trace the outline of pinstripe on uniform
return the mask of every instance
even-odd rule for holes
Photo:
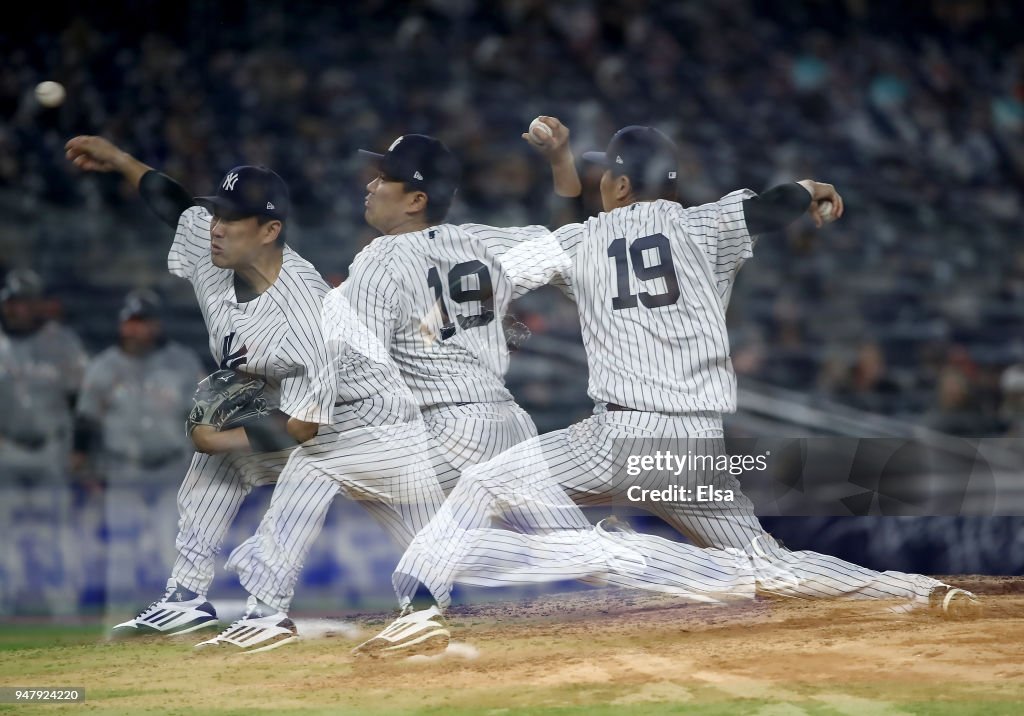
[[[512,401],[512,397],[503,384],[508,365],[508,354],[502,321],[511,300],[538,286],[521,266],[511,274],[503,264],[503,255],[516,246],[549,233],[543,226],[506,229],[473,224],[458,226],[444,224],[416,232],[378,237],[357,256],[341,289],[352,305],[365,306],[365,314],[382,317],[372,325],[382,345],[389,351],[418,403],[424,407],[464,402],[487,403]]]
[[[403,547],[429,520],[444,499],[427,457],[427,435],[415,401],[381,339],[384,315],[377,312],[377,297],[368,293],[358,295],[354,304],[340,287],[327,293],[319,310],[318,340],[325,348],[323,360],[311,360],[304,368],[313,386],[337,396],[332,426],[293,450],[277,482],[271,502],[255,534],[231,553],[226,568],[237,573],[245,590],[272,607],[287,612],[305,558],[319,532],[334,496],[341,491],[364,506]],[[410,581],[399,593],[410,598],[416,585]]]
[[[210,259],[210,215],[203,208],[193,207],[182,213],[168,260],[169,272],[192,282],[208,330],[211,355],[218,364],[260,378],[266,382],[265,396],[271,409],[278,408],[290,416],[308,422],[331,424],[335,394],[332,386],[308,373],[306,366],[327,364],[327,355],[319,325],[321,304],[329,286],[311,264],[286,245],[279,275],[266,291],[246,302],[239,302],[234,291],[234,271],[216,267]]]
[[[358,494],[363,503],[404,545],[442,500],[436,481],[415,475],[410,485],[381,490],[379,482],[400,480],[409,470],[381,457],[395,451],[391,439],[406,440],[411,446],[424,439],[417,413],[392,363],[373,346],[372,337],[341,302],[329,302],[337,331],[326,334],[321,325],[321,310],[329,287],[314,267],[286,246],[278,279],[264,292],[248,302],[238,303],[234,289],[234,272],[214,267],[209,256],[209,214],[197,207],[183,212],[168,260],[170,272],[192,281],[210,336],[211,354],[222,365],[265,379],[268,404],[300,420],[321,423],[320,433],[289,463],[295,448],[252,455],[196,455],[179,492],[180,529],[177,540],[178,556],[173,573],[179,584],[204,595],[212,579],[214,557],[245,496],[254,486],[278,482],[265,523],[275,525],[284,535],[297,528],[311,540],[320,527],[314,510],[297,511],[281,508],[315,504],[325,512],[339,486]],[[379,379],[375,384],[363,374],[362,379],[377,391],[371,398],[339,394],[339,374],[328,353],[328,339],[344,336],[345,359],[366,353]],[[255,550],[267,530],[263,529],[228,561],[235,567]],[[290,554],[300,562],[307,542]],[[314,475],[317,495],[310,494],[310,475]],[[265,579],[261,572],[252,579]]]
[[[265,393],[269,406],[309,422],[330,423],[335,394],[307,374],[303,366],[326,362],[326,351],[317,325],[321,301],[329,287],[312,266],[288,247],[284,247],[281,271],[276,281],[264,292],[248,302],[238,302],[234,287],[234,271],[215,267],[210,258],[210,215],[203,208],[193,207],[182,213],[168,258],[168,271],[192,283],[208,332],[211,355],[218,364],[264,379],[267,384]],[[214,558],[245,497],[254,486],[273,483],[286,463],[290,450],[250,455],[195,455],[178,493],[179,531],[176,541],[178,554],[172,573],[179,585],[205,595],[214,576]]]
[[[465,467],[481,462],[536,434],[532,420],[516,404],[504,384],[509,358],[502,320],[512,300],[548,282],[543,266],[531,265],[532,251],[522,257],[515,249],[550,234],[544,226],[508,229],[475,224],[456,225],[442,224],[421,231],[378,237],[356,257],[341,292],[366,315],[381,317],[373,325],[380,343],[388,350],[420,408],[430,437],[430,461],[443,490],[449,493]]]
[[[454,581],[481,580],[497,585],[521,580],[530,573],[558,573],[560,562],[569,576],[576,576],[580,559],[555,547],[544,551],[534,539],[522,541],[522,553],[508,550],[515,538],[487,527],[491,514],[501,514],[518,530],[542,537],[564,530],[585,530],[569,504],[608,504],[624,498],[628,485],[620,456],[646,453],[658,438],[698,439],[698,452],[724,453],[721,413],[736,410],[736,383],[730,360],[725,316],[736,272],[752,254],[754,242],[746,227],[742,203],[754,194],[742,189],[713,203],[687,209],[668,201],[640,202],[593,217],[584,224],[563,227],[554,233],[562,254],[545,242],[538,242],[577,301],[590,374],[588,392],[597,405],[593,418],[518,446],[496,460],[468,470],[437,516],[409,547],[396,571],[416,578],[443,596]],[[939,582],[928,577],[892,572],[879,573],[814,552],[788,552],[764,533],[737,480],[726,473],[709,476],[692,473],[672,480],[688,487],[712,483],[735,490],[733,503],[654,503],[641,506],[666,520],[699,546],[717,548],[704,555],[682,549],[686,546],[641,535],[617,536],[645,558],[645,579],[667,579],[674,563],[683,589],[715,591],[728,583],[728,559],[741,551],[750,556],[762,588],[793,597],[904,598],[922,602]],[[635,410],[607,412],[605,404],[626,406]],[[708,572],[708,559],[722,561]]]
[[[502,320],[511,299],[546,282],[528,257],[512,255],[506,268],[500,259],[508,250],[549,232],[541,226],[510,230],[474,225],[462,227],[443,225],[421,231],[378,238],[357,255],[344,285],[329,292],[323,304],[322,326],[330,358],[327,366],[346,410],[383,406],[381,416],[412,411],[402,422],[382,428],[380,416],[352,425],[353,415],[347,412],[337,439],[319,437],[295,450],[277,485],[272,502],[256,534],[233,552],[227,563],[250,593],[283,612],[289,608],[301,565],[341,482],[352,499],[373,499],[366,506],[404,547],[435,513],[442,499],[436,476],[450,490],[466,466],[495,456],[537,433],[529,416],[516,405],[502,380],[509,361]],[[394,583],[400,602],[408,602],[418,582],[398,576]],[[421,421],[415,407],[423,408]]]

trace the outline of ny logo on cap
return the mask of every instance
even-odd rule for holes
[[[405,137],[399,137],[389,146],[388,150],[389,152],[393,151],[402,140]]]
[[[622,160],[621,156],[617,155],[615,159],[615,162],[618,164],[624,164],[623,159]]]
[[[225,178],[222,184],[222,188],[226,190],[233,190],[237,181],[239,177],[238,173],[234,172],[230,172]]]
[[[417,170],[416,172],[415,170],[413,177],[417,180],[423,181],[423,177],[421,173]]]

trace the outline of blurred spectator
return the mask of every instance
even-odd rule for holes
[[[154,575],[159,579],[170,570],[174,553],[160,554],[173,544],[177,511],[172,500],[193,452],[184,428],[195,386],[202,377],[202,363],[192,350],[164,338],[159,297],[150,290],[134,290],[127,295],[118,317],[120,341],[95,356],[88,365],[77,409],[75,444],[78,472],[104,484],[105,525],[108,543],[105,594],[108,607],[117,609],[136,596]]]
[[[862,340],[882,355],[861,357],[864,387],[853,388],[843,380],[819,380],[818,395],[920,419],[938,378],[936,370],[915,370],[919,345],[952,334],[995,370],[1020,360],[1024,343],[1011,351],[1008,338],[1024,328],[1024,298],[1017,261],[1024,180],[1024,43],[1019,34],[1024,4],[968,2],[881,4],[854,1],[776,5],[743,0],[720,3],[630,3],[439,2],[319,4],[294,13],[283,1],[267,0],[258,12],[238,14],[230,4],[199,2],[190,14],[118,1],[80,12],[58,34],[40,25],[31,43],[13,44],[0,71],[0,103],[10,120],[0,126],[0,200],[34,218],[37,235],[9,238],[0,226],[0,252],[14,242],[13,256],[44,253],[54,267],[119,266],[122,274],[85,275],[83,292],[108,280],[127,288],[159,255],[121,237],[151,230],[119,182],[106,176],[71,182],[60,148],[72,133],[102,133],[198,190],[242,156],[277,167],[293,187],[298,224],[290,239],[327,274],[339,273],[365,240],[356,147],[385,145],[396,134],[417,131],[440,135],[461,157],[467,173],[452,218],[497,223],[545,222],[550,214],[548,169],[517,140],[520,132],[537,113],[559,115],[572,129],[576,151],[602,147],[616,127],[631,123],[655,124],[678,140],[682,151],[681,194],[687,203],[706,202],[739,185],[757,189],[808,175],[835,183],[847,200],[845,218],[808,241],[762,239],[736,286],[734,332],[763,337],[741,357],[745,376],[802,390],[815,390],[815,377],[837,368],[826,362]],[[55,111],[34,104],[30,88],[43,78],[59,79],[69,88],[69,102]],[[994,401],[982,399],[962,407],[988,425],[995,417]],[[986,370],[963,375],[970,392],[985,391]],[[991,306],[999,302],[1004,340],[990,330]],[[881,360],[884,376],[871,383],[867,363]],[[596,208],[592,181],[585,206]]]
[[[991,435],[1000,431],[996,409],[987,409],[985,404],[987,397],[978,379],[979,369],[962,347],[955,347],[950,350],[946,363],[940,370],[936,389],[935,404],[926,416],[925,422],[934,429],[956,435],[971,436]]]
[[[548,168],[517,137],[536,114],[557,115],[570,125],[575,152],[604,147],[614,130],[629,123],[656,124],[680,144],[680,195],[687,205],[711,201],[741,185],[756,190],[807,176],[834,183],[847,201],[844,219],[817,232],[801,221],[783,235],[759,237],[754,258],[739,274],[729,312],[732,359],[741,382],[765,382],[962,434],[1024,434],[1024,38],[1024,4],[1008,2],[869,3],[862,0],[796,3],[720,2],[457,0],[302,4],[272,0],[246,5],[198,0],[188,5],[113,1],[78,5],[69,13],[23,13],[0,30],[0,205],[10,221],[0,224],[0,272],[30,264],[50,278],[54,294],[43,307],[31,300],[4,301],[0,339],[0,594],[0,612],[12,599],[67,612],[80,565],[60,543],[68,491],[42,489],[40,480],[64,485],[69,401],[81,374],[82,344],[58,325],[61,307],[86,344],[137,368],[154,359],[131,354],[132,329],[108,318],[129,288],[146,281],[162,285],[167,331],[203,354],[208,340],[191,291],[165,273],[166,243],[132,191],[114,176],[72,178],[62,145],[74,133],[102,134],[197,190],[241,160],[275,166],[291,185],[297,216],[288,238],[335,284],[359,249],[373,237],[362,221],[364,176],[355,148],[385,146],[397,135],[414,131],[438,135],[460,156],[467,170],[451,218],[493,223],[566,223],[581,218],[568,205],[552,203]],[[180,437],[180,407],[167,392],[166,412],[148,411],[162,426],[147,432],[129,418],[150,389],[138,368],[118,387],[88,389],[80,411],[98,420],[89,465],[110,487],[135,480],[116,469],[137,470],[144,491],[122,490],[85,529],[102,572],[101,522],[108,521],[121,551],[143,518],[176,514],[145,491],[162,479],[141,464],[161,457],[143,438]],[[529,295],[512,310],[534,333],[512,360],[508,383],[543,432],[566,426],[589,410],[577,310],[552,289]],[[922,540],[918,554],[960,554],[964,561],[934,567],[952,573],[1016,564],[1005,547],[1021,530],[1009,522],[987,536],[935,519],[925,540],[918,522],[887,522]],[[38,107],[31,89],[44,78],[62,81],[69,99],[57,110]],[[140,533],[140,547],[105,564],[166,560]],[[359,540],[338,540],[331,548],[368,552],[359,515],[343,522]],[[112,594],[147,576],[127,567],[108,578]],[[584,207],[598,211],[597,174],[585,178]],[[25,359],[45,339],[58,346],[47,360]],[[8,469],[12,462],[46,461],[46,469]],[[984,537],[986,562],[966,561]],[[187,400],[194,385],[175,386],[175,400]],[[233,527],[245,538],[259,519]],[[878,543],[889,558],[900,541]],[[30,386],[48,373],[46,391]]]
[[[68,475],[71,441],[72,409],[81,381],[87,357],[78,336],[70,329],[42,316],[43,282],[37,273],[23,268],[9,271],[0,294],[0,321],[4,337],[0,360],[0,542],[6,548],[0,551],[0,583],[18,583],[26,593],[0,595],[0,612],[6,607],[3,601],[29,603],[40,601],[57,613],[74,612],[77,603],[72,597],[75,582],[65,578],[76,571],[69,520],[72,495]]]
[[[79,338],[70,328],[44,318],[43,283],[35,271],[20,269],[9,272],[0,295],[0,323],[8,339],[9,353],[2,368],[4,408],[0,413],[0,472],[9,477],[34,482],[63,482],[67,473],[71,442],[71,410],[79,390],[87,356]]]
[[[888,413],[892,411],[894,402],[898,397],[901,388],[889,376],[884,352],[877,342],[867,339],[858,346],[853,356],[853,362],[841,371],[837,380],[835,374],[829,375],[826,371],[822,377],[825,381],[832,380],[836,382],[828,387],[835,397],[845,403],[865,411],[880,413]]]

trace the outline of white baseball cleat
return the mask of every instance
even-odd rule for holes
[[[116,625],[111,630],[111,636],[117,638],[144,635],[180,635],[215,626],[218,621],[214,608],[206,598],[183,587],[178,586],[175,579],[171,578],[167,581],[165,596],[151,604],[134,618]]]
[[[450,634],[442,614],[436,605],[427,609],[416,611],[409,605],[403,609],[399,617],[384,629],[381,633],[357,646],[351,651],[354,656],[388,657],[401,657],[436,654],[446,650],[450,640]]]
[[[943,584],[932,589],[929,596],[929,605],[931,609],[938,611],[941,615],[953,618],[966,618],[979,616],[982,611],[982,607],[975,594],[963,589]]]
[[[227,648],[240,653],[257,653],[277,648],[298,639],[297,629],[286,613],[277,611],[263,604],[255,596],[249,596],[247,603],[247,608],[244,616],[230,625],[217,636],[194,645],[196,649],[206,649],[216,647]]]

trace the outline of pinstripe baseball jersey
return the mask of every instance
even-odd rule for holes
[[[752,254],[753,240],[747,230],[742,202],[755,194],[748,190],[735,191],[713,203],[687,208],[670,201],[640,202],[592,217],[581,225],[567,225],[555,234],[572,263],[566,274],[577,301],[590,373],[588,392],[593,400],[668,414],[700,411],[733,412],[736,406],[736,382],[730,358],[725,314],[737,270]]]
[[[330,367],[332,379],[337,387],[340,401],[346,403],[370,399],[376,396],[390,396],[400,398],[415,406],[415,401],[387,349],[380,326],[382,315],[376,312],[379,295],[368,293],[358,294],[363,300],[354,305],[349,301],[343,286],[331,290],[325,298],[321,317],[322,329],[331,358]],[[390,287],[382,286],[381,291],[387,291]]]
[[[340,288],[357,313],[379,318],[371,323],[382,345],[390,354],[420,406],[472,402],[501,402],[513,400],[502,379],[508,367],[508,353],[502,321],[511,300],[550,279],[544,261],[551,261],[530,251],[517,251],[511,265],[505,258],[513,247],[522,247],[551,234],[545,227],[535,226],[506,229],[473,224],[457,226],[446,224],[411,233],[381,236],[360,252],[350,268],[350,277]]]
[[[265,380],[268,405],[298,419],[323,424],[331,424],[337,390],[334,381],[324,378],[328,361],[324,338],[319,322],[323,300],[329,286],[312,265],[288,247],[284,247],[282,265],[277,279],[261,294],[249,301],[238,301],[234,286],[234,271],[215,267],[210,258],[210,214],[200,207],[192,207],[182,213],[168,258],[168,268],[172,274],[188,279],[193,285],[208,332],[211,355],[221,368],[230,368]]]

